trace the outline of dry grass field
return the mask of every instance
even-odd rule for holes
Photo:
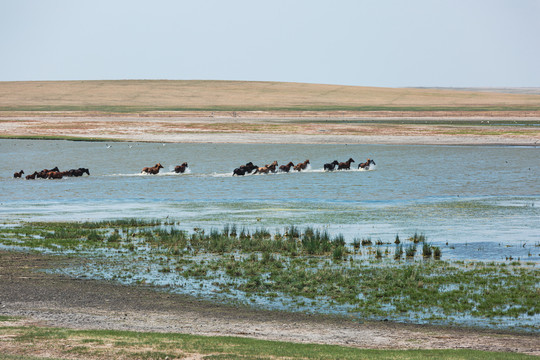
[[[389,88],[270,82],[207,81],[126,80],[124,81],[68,81],[0,82],[0,110],[77,110],[121,112],[162,110],[166,111],[185,110],[307,110],[319,111],[330,110],[410,110],[422,111],[445,110],[457,111],[462,110],[519,110],[540,111],[540,95],[461,91],[436,89]]]
[[[115,81],[66,81],[0,82],[0,137],[32,138],[111,139],[130,141],[189,142],[291,143],[373,143],[396,144],[477,144],[534,145],[540,142],[540,93],[530,93],[466,91],[450,89],[384,88],[293,83],[221,81],[119,80]]]

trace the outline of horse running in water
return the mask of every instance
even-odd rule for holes
[[[291,167],[294,167],[294,163],[292,162],[290,162],[286,165],[281,165],[279,168],[279,170],[283,172],[287,172],[287,173],[289,172]]]
[[[356,162],[351,158],[345,162],[340,162],[338,165],[338,170],[350,170],[350,166],[352,162]]]
[[[62,173],[64,176],[73,177],[79,177],[83,175],[85,173],[89,175],[89,169],[85,168],[79,168],[77,169],[71,169]]]
[[[259,167],[255,165],[251,162],[248,162],[247,164],[239,166],[239,167],[234,169],[233,171],[233,175],[242,176],[246,174],[250,174]]]
[[[299,171],[305,170],[306,169],[308,164],[310,164],[309,158],[302,163],[300,163],[295,166],[294,165],[294,170]]]
[[[21,172],[15,172],[13,176],[15,177],[13,178],[21,178],[22,174],[24,174],[24,171],[22,170],[19,171]]]
[[[368,158],[366,162],[362,163],[359,164],[358,169],[364,169],[368,170],[369,169],[371,164],[376,165],[376,162],[375,164],[374,160]]]
[[[278,165],[277,161],[274,161],[273,163],[269,165],[265,165],[264,167],[260,167],[255,170],[254,174],[261,173],[267,174],[270,172],[274,173],[276,172],[276,168]]]
[[[159,163],[158,162],[155,166],[151,167],[145,167],[142,169],[142,173],[153,174],[158,174],[160,169],[164,167]]]
[[[185,162],[180,165],[176,166],[175,167],[174,169],[175,173],[184,173],[185,171],[188,167],[188,163],[186,162]]]
[[[336,160],[335,159],[332,163],[328,163],[324,164],[324,170],[329,171],[333,171],[338,164],[339,166],[339,162]]]

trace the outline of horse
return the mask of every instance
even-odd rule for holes
[[[32,174],[28,175],[26,175],[26,180],[33,180],[37,177],[35,176],[39,173],[36,171]]]
[[[238,168],[235,168],[233,171],[233,176],[235,175],[239,176],[243,176],[245,175],[247,171],[244,165],[243,165]]]
[[[85,168],[80,168],[76,169],[71,169],[61,173],[65,176],[72,177],[79,177],[86,173],[89,175],[89,170]]]
[[[277,161],[275,161],[270,165],[265,165],[264,167],[260,167],[255,170],[254,174],[261,173],[268,174],[269,172],[276,173]]]
[[[44,179],[48,178],[48,173],[51,172],[59,172],[59,171],[58,167],[53,167],[55,168],[48,170],[50,169],[44,169],[39,172],[38,172],[37,176],[38,178],[42,178]]]
[[[359,164],[358,169],[369,169],[371,164],[376,165],[376,162],[375,164],[374,160],[368,158],[366,162],[362,163]]]
[[[340,162],[338,165],[338,170],[349,170],[352,162],[356,162],[351,158],[345,162]]]
[[[89,177],[90,173],[89,175],[89,169],[87,168],[79,168],[77,172],[78,174],[80,171],[80,175],[75,175],[78,176],[82,176],[85,172]]]
[[[234,169],[233,171],[233,175],[242,176],[246,174],[251,174],[254,170],[258,168],[259,167],[255,165],[251,162],[249,162],[244,165],[239,166],[239,167]]]
[[[283,172],[287,172],[287,174],[290,170],[290,168],[294,166],[294,163],[292,162],[290,162],[286,165],[281,165],[279,168],[279,170]]]
[[[159,163],[158,162],[155,166],[151,167],[144,167],[141,172],[141,173],[154,174],[158,174],[160,169],[164,167]]]
[[[331,171],[333,171],[338,164],[339,166],[339,162],[336,160],[332,161],[334,162],[324,164],[324,170]]]
[[[244,165],[240,166],[240,168],[244,170],[246,173],[251,174],[254,170],[258,168],[258,166],[253,164],[252,162],[249,162]]]
[[[24,174],[24,171],[22,170],[19,171],[21,172],[15,172],[13,176],[15,177],[13,178],[21,178],[22,174]]]
[[[56,171],[51,171],[47,173],[47,179],[62,179],[63,177],[63,176],[62,172]]]
[[[175,170],[174,168],[175,173],[184,173],[187,167],[188,167],[188,164],[189,163],[185,162],[181,165],[175,166]]]
[[[306,169],[308,164],[310,164],[309,158],[302,163],[297,164],[293,169],[297,171],[301,171]]]

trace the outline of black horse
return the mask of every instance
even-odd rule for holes
[[[239,166],[239,167],[233,170],[233,175],[242,176],[246,174],[251,174],[254,170],[258,168],[259,167],[255,165],[251,162],[248,162],[247,164]]]
[[[334,162],[324,164],[324,170],[329,171],[333,171],[338,164],[339,166],[339,162],[336,160],[332,161]]]
[[[175,173],[184,173],[185,171],[188,167],[188,163],[186,162],[185,162],[180,165],[176,166],[175,167],[174,169]]]

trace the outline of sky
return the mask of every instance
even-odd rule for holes
[[[0,0],[0,81],[137,79],[278,81],[388,87],[540,87],[540,0],[268,0],[146,0]]]

